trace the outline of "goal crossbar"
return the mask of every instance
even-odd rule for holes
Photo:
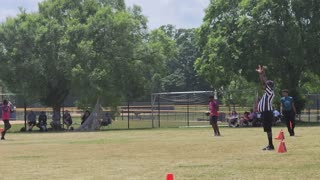
[[[193,94],[208,93],[213,93],[213,91],[187,91],[185,92],[170,92],[156,93],[152,93],[152,95],[167,95],[182,94]]]

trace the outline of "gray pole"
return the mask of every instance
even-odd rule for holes
[[[24,105],[24,127],[26,132],[27,130],[27,117],[26,119],[27,113],[27,104],[25,100]]]
[[[158,98],[158,126],[160,129],[160,96],[162,95],[159,95]]]
[[[154,128],[154,120],[153,107],[153,94],[151,94],[151,116],[152,120],[151,118],[152,122],[152,128]]]
[[[317,95],[317,122],[319,122],[320,120],[319,112],[320,114],[319,110],[320,106],[319,108],[319,95]]]
[[[129,112],[130,114],[130,109],[129,100],[127,103],[127,107],[128,121],[128,129],[130,129],[130,119]]]
[[[190,102],[188,101],[190,101],[190,97],[188,93],[187,107],[187,124],[188,128],[190,124],[189,123],[189,106]]]

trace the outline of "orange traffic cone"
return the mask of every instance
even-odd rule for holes
[[[285,139],[284,134],[282,128],[277,138],[274,139],[281,140]]]
[[[287,152],[287,150],[284,142],[283,139],[280,143],[278,150],[278,153],[283,153]]]
[[[166,177],[166,180],[174,180],[174,177],[172,173],[168,173]]]

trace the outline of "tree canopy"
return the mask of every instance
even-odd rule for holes
[[[300,97],[301,84],[304,72],[308,69],[313,73],[318,73],[320,67],[319,58],[320,48],[319,44],[320,40],[319,28],[320,20],[319,16],[320,12],[319,4],[315,0],[308,2],[300,0],[213,0],[207,9],[203,24],[199,30],[200,41],[199,42],[202,54],[202,57],[198,59],[196,63],[198,72],[208,79],[218,88],[222,86],[226,86],[234,76],[241,76],[250,81],[258,81],[255,69],[259,64],[264,65],[267,70],[268,78],[274,80],[279,90],[285,88],[291,90],[291,94],[295,96],[301,108],[303,106],[303,102]]]
[[[302,0],[211,0],[201,26],[196,29],[178,29],[173,25],[164,25],[157,29],[149,30],[147,26],[147,20],[139,6],[127,7],[124,0],[46,0],[39,3],[39,12],[27,13],[21,8],[18,17],[10,18],[0,24],[0,75],[2,84],[13,92],[22,94],[28,99],[38,99],[44,104],[58,110],[69,95],[77,98],[79,107],[91,104],[99,97],[105,105],[116,105],[123,101],[130,101],[149,98],[150,93],[166,91],[188,91],[213,89],[219,92],[226,91],[230,94],[219,94],[227,99],[239,95],[241,89],[257,90],[258,78],[255,68],[260,64],[265,66],[268,78],[276,81],[276,89],[279,94],[281,88],[289,89],[296,100],[299,109],[303,108],[304,102],[301,93],[319,93],[320,47],[320,4],[315,0],[306,1]],[[242,94],[240,99],[233,99],[234,103],[247,104],[255,98]]]
[[[198,88],[207,87],[205,82],[198,77],[193,67],[195,59],[201,55],[197,44],[196,33],[194,29],[177,29],[172,25],[163,26],[148,32],[147,20],[139,6],[127,7],[123,0],[79,0],[75,1],[59,0],[45,0],[39,4],[39,11],[35,13],[26,13],[22,8],[19,15],[14,18],[8,18],[0,27],[0,47],[1,67],[7,71],[0,71],[2,81],[11,91],[22,94],[29,99],[38,99],[44,104],[51,107],[55,110],[59,110],[68,96],[76,97],[78,106],[84,107],[94,102],[98,97],[109,105],[116,105],[123,101],[131,101],[150,96],[151,92],[186,90],[194,90]]]
[[[143,90],[144,78],[138,67],[143,59],[139,59],[138,52],[146,32],[146,24],[147,20],[141,13],[141,9],[136,6],[126,9],[124,1],[114,0],[99,0],[72,1],[60,0],[52,1],[48,0],[39,3],[39,13],[28,14],[22,10],[18,17],[9,19],[1,25],[0,32],[1,46],[1,67],[6,70],[1,72],[2,81],[14,92],[21,93],[28,97],[40,98],[41,102],[58,110],[68,95],[73,94],[78,96],[80,100],[85,102],[91,99],[95,99],[99,96],[117,102],[123,97],[135,97],[140,95]]]

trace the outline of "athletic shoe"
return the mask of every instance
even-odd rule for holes
[[[220,136],[220,134],[214,133],[213,132],[212,136]]]
[[[274,150],[274,146],[273,145],[271,146],[269,145],[267,146],[261,150],[265,150],[264,151],[266,150],[271,151],[269,150]]]
[[[5,140],[5,138],[3,137],[1,137],[1,140]]]

